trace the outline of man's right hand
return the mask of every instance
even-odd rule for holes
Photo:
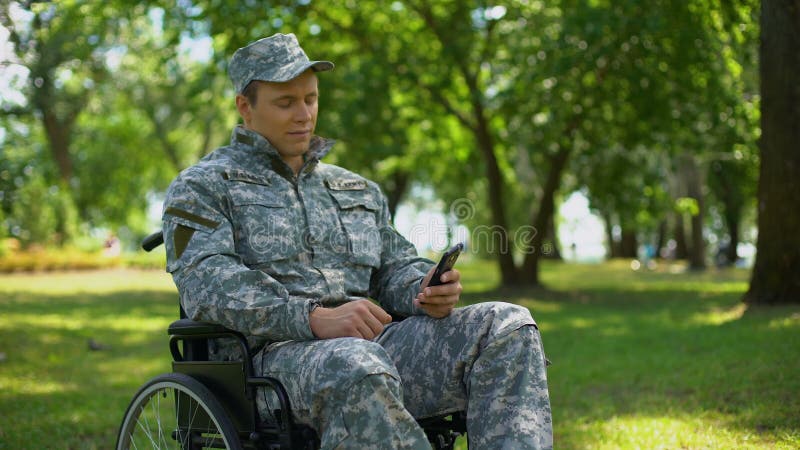
[[[334,308],[318,307],[312,310],[309,317],[311,330],[318,339],[327,339],[341,337],[356,337],[371,340],[382,332],[385,325],[391,322],[392,317],[377,305],[368,300],[364,299],[349,302]]]

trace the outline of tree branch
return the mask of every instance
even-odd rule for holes
[[[0,108],[0,116],[14,116],[18,117],[23,116],[27,116],[33,114],[33,110],[29,107],[17,106],[13,106],[9,107],[4,107]]]

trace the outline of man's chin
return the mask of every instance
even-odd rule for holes
[[[289,157],[289,158],[301,156],[308,152],[309,148],[309,144],[307,143],[303,145],[295,144],[287,146],[283,149],[278,152],[284,157]]]

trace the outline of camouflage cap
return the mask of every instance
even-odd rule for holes
[[[300,46],[294,34],[278,34],[265,38],[263,38],[237,50],[229,62],[228,72],[237,93],[241,93],[251,81],[256,80],[275,82],[283,82],[291,80],[310,68],[316,71],[325,71],[333,69],[334,65],[331,61],[311,61]]]

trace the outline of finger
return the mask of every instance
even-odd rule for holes
[[[441,304],[425,303],[420,305],[427,315],[434,318],[441,318],[446,316],[450,314],[453,309],[453,305],[449,304]]]
[[[379,306],[371,302],[368,302],[368,308],[371,313],[379,322],[383,324],[387,324],[391,322],[393,317],[389,314]]]
[[[438,306],[446,306],[453,307],[458,302],[459,296],[455,295],[450,295],[446,296],[439,296],[434,298],[434,301],[430,302],[430,304]]]
[[[356,325],[359,336],[363,339],[369,340],[373,339],[376,335],[370,327],[366,322],[361,322]]]
[[[433,296],[427,296],[421,293],[417,299],[418,301],[421,305],[429,305],[437,303],[437,297]]]
[[[436,318],[441,318],[445,317],[450,314],[453,308],[449,306],[441,305],[429,305],[429,308],[426,309],[426,313],[430,316]]]
[[[456,304],[458,297],[458,295],[453,294],[451,295],[440,295],[424,296],[420,299],[420,303],[430,305],[439,305]]]
[[[447,283],[452,283],[456,282],[460,280],[460,272],[456,269],[454,268],[444,273],[440,278],[442,282]]]
[[[446,296],[459,295],[462,290],[460,283],[448,283],[448,284],[432,287],[425,288],[424,293],[426,297],[433,297]]]
[[[427,287],[432,277],[435,270],[436,266],[433,266],[426,275],[422,282],[420,286],[422,290],[423,289]]]
[[[370,338],[371,339],[381,333],[385,325],[374,316],[369,316],[369,315],[364,318],[365,325],[369,328],[372,335]]]
[[[422,304],[427,308],[441,310],[449,310],[454,308],[458,302],[458,297],[443,297],[441,298],[437,298],[437,302],[429,302]]]
[[[350,337],[354,337],[364,339],[366,339],[364,335],[357,325],[356,327],[352,329],[352,331],[348,333]]]

